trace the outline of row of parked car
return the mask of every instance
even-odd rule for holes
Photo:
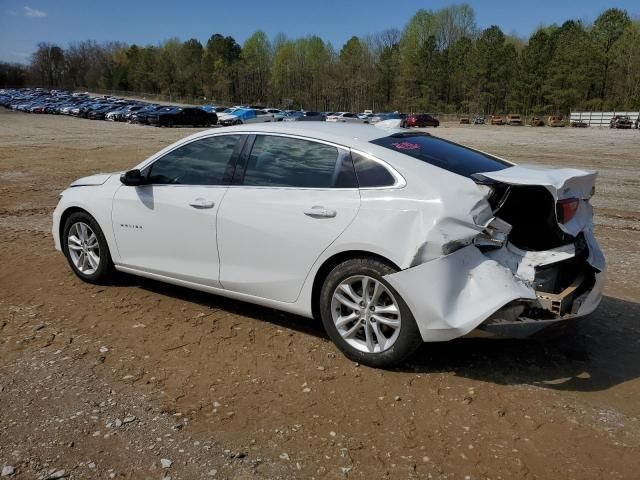
[[[568,125],[577,128],[584,128],[589,126],[586,122],[578,120],[573,120],[568,123],[562,115],[550,115],[546,121],[540,116],[532,116],[528,123],[532,127],[543,127],[547,125],[551,127],[564,127]],[[490,117],[489,122],[492,125],[503,125],[520,126],[524,125],[524,121],[520,115],[511,113],[505,116],[501,115],[494,115]],[[610,119],[610,128],[618,128],[623,129],[636,128],[640,128],[640,116],[634,121],[627,115],[616,115]],[[463,115],[460,119],[460,124],[487,124],[485,117],[480,115],[474,117],[472,120],[470,116]]]
[[[369,109],[359,113],[341,111],[337,112],[326,112],[295,110],[285,110],[257,105],[227,107],[218,105],[207,105],[196,107],[184,107],[151,103],[143,101],[106,96],[93,96],[87,93],[70,92],[59,90],[37,89],[0,89],[0,105],[22,112],[66,115],[95,120],[103,120],[169,127],[183,125],[199,127],[206,127],[218,124],[224,126],[248,123],[306,121],[323,121],[339,123],[354,123],[371,124],[387,120],[399,120],[404,127],[437,127],[440,122],[434,117],[427,114],[415,114],[409,115],[396,112],[385,112],[375,113]]]
[[[184,125],[207,127],[218,123],[216,112],[208,112],[200,108],[171,106],[105,96],[92,96],[87,93],[75,93],[55,90],[33,89],[5,89],[0,91],[0,104],[13,110],[31,113],[68,115],[93,120],[105,120],[163,126]]]
[[[103,96],[94,96],[84,93],[39,89],[2,89],[0,93],[0,105],[23,112],[67,115],[94,120],[103,120],[169,127],[176,126],[207,127],[218,124],[224,126],[248,123],[304,121],[323,121],[339,123],[355,123],[372,124],[388,120],[399,120],[402,127],[439,127],[440,121],[432,115],[421,113],[409,115],[397,112],[384,112],[374,113],[371,109],[360,113],[346,112],[327,112],[296,110],[286,110],[255,105],[229,107],[217,105],[207,105],[196,107],[184,107],[151,103],[142,101]],[[460,117],[460,124],[523,125],[525,120],[518,114],[510,113],[506,115],[492,115],[488,119],[481,115]],[[585,122],[574,121],[567,123],[561,115],[551,115],[545,120],[538,116],[531,117],[528,123],[532,126],[564,127],[568,124],[574,127],[587,127]],[[611,119],[611,128],[640,128],[640,118],[633,121],[627,116],[617,115]]]
[[[506,115],[491,115],[488,122],[491,125],[501,125],[520,126],[524,125],[524,121],[520,114],[511,113]],[[472,121],[470,116],[464,116],[460,117],[460,124],[478,124],[483,125],[487,123],[485,116],[479,115],[475,116]],[[562,116],[549,116],[546,124],[552,127],[564,127],[565,123]],[[545,121],[540,117],[534,116],[529,120],[529,125],[534,126],[545,126]]]

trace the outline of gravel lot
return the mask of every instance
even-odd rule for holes
[[[637,478],[640,467],[640,160],[638,131],[446,125],[430,132],[519,162],[596,169],[601,173],[594,202],[598,236],[610,264],[603,306],[591,316],[527,340],[464,340],[424,346],[402,370],[380,371],[352,364],[336,351],[317,322],[134,277],[123,276],[111,287],[96,287],[78,281],[51,243],[50,216],[60,192],[74,179],[94,172],[123,170],[195,129],[165,129],[0,110],[0,469],[10,478],[211,478],[254,479],[294,478],[601,479]]]

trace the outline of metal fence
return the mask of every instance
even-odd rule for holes
[[[630,111],[618,112],[614,111],[606,112],[588,112],[571,112],[570,117],[570,121],[579,121],[587,123],[589,126],[600,127],[609,127],[612,118],[617,115],[624,116],[629,116],[633,122],[640,117],[640,111]]]

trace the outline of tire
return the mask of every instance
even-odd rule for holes
[[[383,277],[388,274],[395,273],[396,269],[383,261],[371,258],[354,258],[337,265],[325,279],[320,292],[320,313],[324,327],[328,335],[340,350],[351,360],[376,368],[391,368],[401,363],[414,352],[423,342],[414,318],[410,310],[398,293]],[[373,314],[375,308],[368,307],[365,302],[360,303],[359,317],[338,327],[337,323],[354,314],[354,310],[337,300],[336,294],[349,302],[355,298],[343,292],[342,286],[349,283],[353,286],[351,292],[361,299],[363,289],[358,290],[358,285],[364,286],[364,279],[368,279],[368,298],[372,299],[377,288],[382,291],[376,304],[379,314]],[[374,346],[373,352],[366,339],[367,326]],[[398,313],[382,313],[382,308],[387,309],[393,306]],[[399,325],[397,329],[389,325],[390,320]],[[383,343],[378,341],[380,333],[384,338]]]
[[[65,221],[62,233],[61,243],[64,254],[73,272],[81,279],[86,282],[96,284],[104,284],[112,277],[114,269],[107,242],[101,229],[93,217],[85,212],[74,212]],[[95,237],[97,248],[92,248],[92,233]],[[86,259],[85,268],[81,268],[83,252]],[[82,225],[86,228],[84,242],[82,236]],[[75,236],[80,242],[71,240],[70,235]],[[97,265],[94,265],[96,253],[98,258]],[[75,249],[71,249],[70,245],[76,245]]]

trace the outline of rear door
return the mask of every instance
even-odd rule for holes
[[[229,188],[218,213],[218,237],[221,266],[220,280],[223,287],[230,290],[284,302],[295,302],[308,273],[320,254],[342,233],[355,217],[360,205],[360,199],[351,158],[345,149],[318,141],[283,135],[257,134],[241,159],[233,183]]]

